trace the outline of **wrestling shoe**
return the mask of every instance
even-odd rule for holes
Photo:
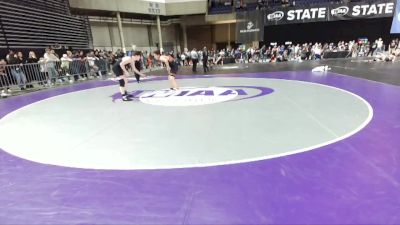
[[[122,96],[122,101],[132,101],[132,99],[130,99],[127,95],[123,95],[125,96]]]
[[[134,95],[130,94],[126,91],[125,92],[125,96],[129,97],[127,98],[132,98],[133,96]]]

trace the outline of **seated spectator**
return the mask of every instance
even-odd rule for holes
[[[217,65],[220,63],[222,66],[223,64],[223,60],[225,57],[225,50],[223,50],[225,49],[221,50],[218,54],[216,61],[215,60],[214,64]]]
[[[392,61],[395,62],[395,61],[399,61],[400,57],[400,46],[397,46],[396,50],[392,53],[393,57]]]
[[[289,59],[289,57],[288,50],[284,50],[284,51],[279,60],[282,62],[282,61],[285,62],[283,61],[288,61]]]
[[[275,45],[271,50],[271,55],[270,62],[276,62],[277,60],[277,59],[279,52],[278,54],[278,49]]]
[[[235,61],[236,63],[240,63],[242,58],[242,55],[240,49],[238,49],[240,48],[236,49],[234,55]]]
[[[315,47],[314,51],[314,55],[316,60],[320,60],[321,58],[321,56],[322,50],[320,45],[319,45]]]
[[[390,54],[394,53],[394,52],[396,49],[397,45],[395,41],[396,40],[392,40],[392,41],[389,45],[389,52]]]

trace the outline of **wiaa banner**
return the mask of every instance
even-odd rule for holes
[[[393,20],[392,24],[391,31],[392,34],[396,34],[400,33],[400,0],[398,0],[397,3],[396,10],[393,16]]]
[[[306,7],[292,7],[280,8],[272,10],[266,10],[264,16],[264,21],[265,25],[273,25],[297,23],[318,22],[357,19],[392,17],[395,9],[395,0],[377,0],[365,2],[334,4],[310,6]]]
[[[263,40],[264,36],[264,27],[263,14],[258,11],[254,12],[238,12],[236,15],[236,43],[250,43],[254,41],[259,41]]]

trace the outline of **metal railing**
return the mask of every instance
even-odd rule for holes
[[[2,97],[6,97],[10,95],[11,92],[18,93],[25,92],[31,90],[35,90],[73,83],[90,79],[105,79],[111,74],[110,65],[107,59],[86,60],[74,59],[68,59],[70,60],[50,61],[46,63],[44,61],[40,61],[37,63],[28,64],[0,65],[0,89]]]
[[[8,65],[0,63],[0,93],[2,98],[34,91],[65,85],[69,85],[87,80],[98,80],[113,79],[114,74],[112,72],[111,65],[107,59],[96,59],[94,58],[89,60],[73,59],[54,61],[48,61],[46,64],[43,60],[37,63]],[[142,72],[146,72],[159,70],[164,68],[157,62],[155,62],[147,69],[142,68]]]

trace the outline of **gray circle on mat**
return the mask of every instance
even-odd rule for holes
[[[146,104],[139,101],[128,102],[114,101],[109,97],[118,91],[117,85],[91,89],[66,94],[46,99],[26,106],[9,114],[0,120],[0,148],[16,156],[39,163],[79,168],[124,170],[135,169],[160,169],[211,166],[255,161],[304,152],[345,139],[365,127],[371,119],[373,112],[371,106],[359,96],[337,88],[313,83],[280,79],[220,77],[216,78],[186,79],[177,80],[181,86],[197,87],[256,86],[273,89],[272,93],[260,97],[198,106],[178,107],[169,107]],[[168,80],[129,84],[129,89],[160,90],[168,86]],[[256,90],[247,90],[250,94],[255,95]]]

